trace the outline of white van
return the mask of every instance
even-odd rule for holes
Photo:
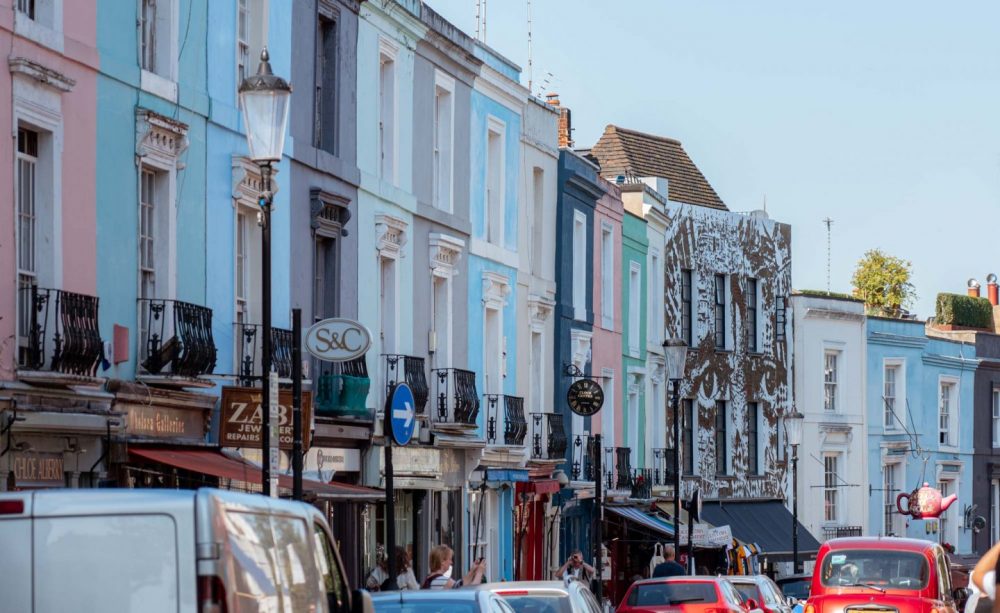
[[[229,613],[258,612],[373,613],[370,595],[362,591],[352,593],[326,521],[315,508],[307,504],[206,488],[195,491],[173,490],[51,490],[0,494],[0,613],[57,612]]]

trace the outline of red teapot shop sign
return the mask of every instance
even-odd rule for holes
[[[916,519],[933,519],[938,517],[957,500],[957,493],[944,497],[938,489],[930,487],[926,481],[923,486],[908,493],[902,493],[897,496],[896,502],[899,513],[905,515],[909,515]],[[907,507],[902,506],[905,499]]]

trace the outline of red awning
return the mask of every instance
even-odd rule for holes
[[[560,488],[559,481],[552,479],[534,479],[528,482],[522,482],[517,484],[518,492],[541,494],[553,494],[559,492]]]
[[[133,456],[197,473],[259,485],[261,481],[260,468],[250,463],[226,456],[218,451],[210,449],[145,448],[131,446],[128,451]],[[317,497],[336,500],[380,500],[385,496],[381,490],[360,486],[334,482],[326,483],[303,479],[303,489]],[[292,477],[279,474],[279,484],[281,488],[292,489]]]

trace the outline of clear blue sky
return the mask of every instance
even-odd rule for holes
[[[826,216],[833,218],[832,290],[848,292],[855,262],[868,249],[877,247],[913,262],[919,316],[933,315],[934,298],[939,291],[964,292],[966,280],[1000,270],[1000,142],[1000,3],[982,1],[945,4],[922,1],[832,2],[717,0],[532,0],[535,90],[551,72],[550,87],[572,111],[577,147],[590,147],[609,123],[679,139],[732,211],[760,208],[765,195],[770,216],[793,226],[793,278],[796,288],[826,289]],[[526,0],[487,0],[487,43],[520,65],[527,85]],[[476,0],[424,0],[464,31],[474,35]]]

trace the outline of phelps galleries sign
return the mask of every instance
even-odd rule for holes
[[[262,449],[261,434],[263,412],[261,406],[262,392],[259,388],[226,387],[222,388],[221,410],[220,445],[224,447],[251,448]],[[292,451],[293,445],[292,390],[280,389],[279,396],[278,428],[279,432],[279,449]],[[302,391],[302,400],[303,450],[308,449],[312,414],[312,391]]]

